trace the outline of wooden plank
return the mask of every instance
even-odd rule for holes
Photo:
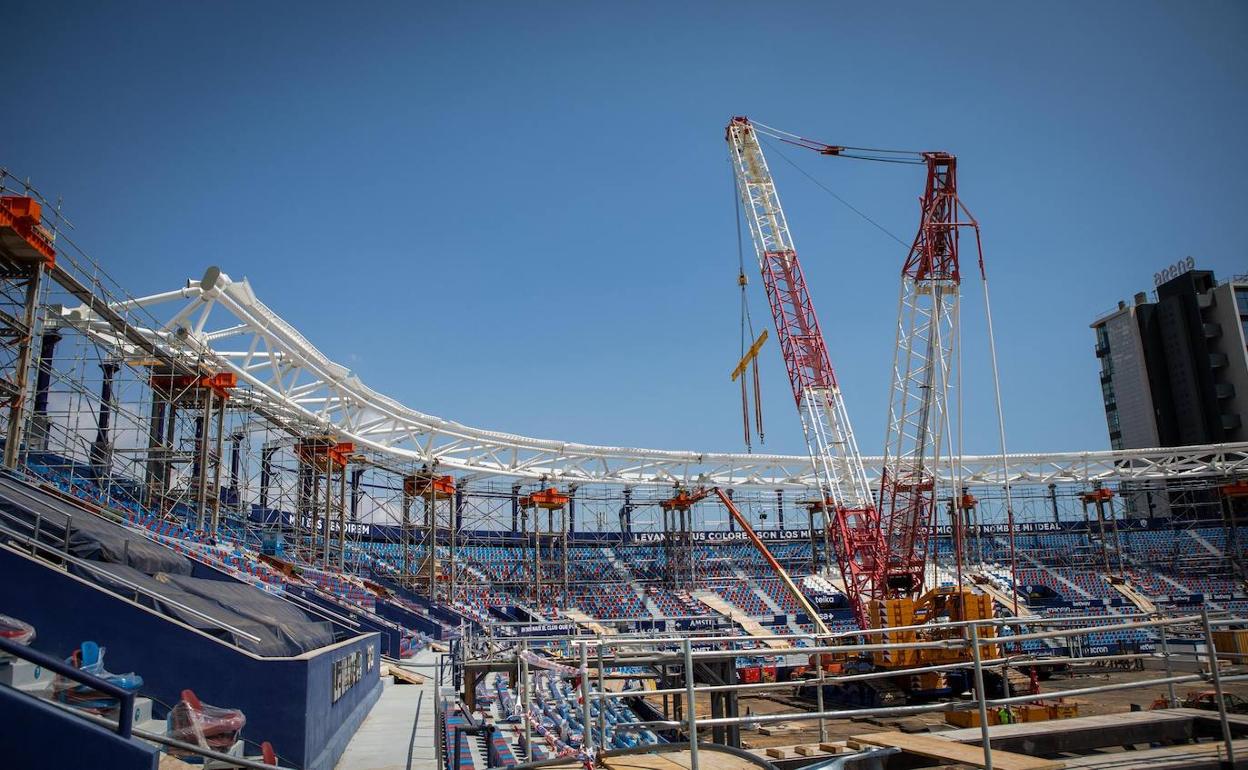
[[[611,758],[603,761],[606,766],[615,770],[685,770],[689,767],[688,752],[679,752],[668,754],[653,754],[631,755]]]
[[[1218,720],[1219,716],[1216,710],[1208,710],[1188,708],[1177,708],[1168,710],[1164,713],[1170,713],[1182,715],[1190,718],[1204,720]],[[1248,715],[1229,714],[1229,712],[1226,717],[1231,726],[1233,731],[1244,730],[1248,730]]]
[[[397,665],[392,665],[388,667],[389,675],[393,676],[397,682],[408,684],[423,685],[428,681],[427,678],[415,673],[402,668]]]
[[[791,757],[790,749],[786,747],[768,747],[766,751],[767,756],[776,759],[785,759]]]
[[[843,753],[845,749],[844,745],[824,744],[817,746],[813,744],[795,744],[791,745],[753,748],[743,745],[743,749],[756,756],[767,758],[773,758],[768,752],[775,748],[789,752],[788,758],[792,759],[794,754],[803,757],[824,757],[831,754]],[[822,748],[830,745],[831,749]]]
[[[1102,748],[1157,742],[1187,742],[1199,734],[1218,735],[1216,712],[1194,712],[1198,714],[1212,714],[1214,720],[1204,723],[1178,710],[1159,710],[1099,715],[1047,721],[1035,721],[989,727],[989,734],[994,749],[1033,755],[1083,754]],[[981,731],[976,728],[940,732],[939,738],[963,743],[978,744],[982,739]]]
[[[906,752],[947,762],[958,763],[980,768],[985,767],[983,748],[958,743],[929,735],[911,734],[891,731],[852,736],[849,741],[861,744],[897,747]],[[994,749],[992,756],[994,770],[1057,770],[1065,766],[1063,761],[1041,759]]]
[[[1094,730],[1108,730],[1136,723],[1148,725],[1192,719],[1191,715],[1185,714],[1181,709],[1117,713],[1038,722],[1025,722],[990,726],[990,739],[1029,737],[1087,729]],[[979,742],[983,736],[979,727],[944,731],[939,734],[942,739],[958,742]],[[1206,717],[1210,712],[1198,712]]]
[[[829,754],[838,754],[845,750],[846,746],[844,744],[830,743],[820,743],[818,748],[822,751]]]
[[[1192,744],[1153,748],[1129,752],[1090,755],[1067,760],[1067,770],[1214,770],[1225,765],[1225,745],[1221,741],[1214,743]],[[1235,765],[1240,766],[1239,757],[1248,750],[1248,740],[1234,740],[1237,761]]]
[[[689,770],[691,763],[690,755],[687,750],[661,754],[639,754],[614,757],[603,760],[603,765],[610,770]],[[699,770],[740,770],[747,765],[740,757],[722,752],[706,750],[699,753]],[[580,770],[580,765],[559,765],[559,770]]]

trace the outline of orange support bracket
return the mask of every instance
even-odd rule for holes
[[[42,262],[43,266],[50,269],[55,266],[55,251],[50,237],[41,225],[42,213],[41,203],[31,197],[19,196],[0,196],[0,251],[11,258],[22,261]]]
[[[295,444],[295,453],[303,460],[311,463],[321,469],[326,469],[332,466],[342,468],[348,465],[355,450],[354,442],[339,442],[333,436],[310,437]]]
[[[1088,492],[1080,493],[1080,500],[1085,503],[1094,503],[1100,501],[1107,501],[1112,499],[1115,495],[1113,491],[1107,488],[1100,488]]]
[[[704,499],[710,494],[708,490],[702,489],[696,490],[692,493],[684,489],[678,489],[676,495],[671,498],[660,501],[660,507],[665,511],[669,512],[674,510],[679,511],[687,511],[695,504]]]
[[[1224,485],[1220,487],[1221,494],[1225,497],[1231,498],[1248,497],[1248,481],[1237,481],[1230,484]]]
[[[768,331],[764,329],[742,358],[734,369],[731,374],[731,380],[734,381],[743,374],[750,361],[755,358],[768,338]]]
[[[214,374],[204,375],[185,375],[153,374],[150,380],[152,387],[169,394],[179,391],[188,390],[210,390],[223,399],[228,399],[231,391],[237,387],[237,375],[232,372],[219,372]]]
[[[455,494],[456,488],[454,476],[448,475],[439,476],[413,475],[405,478],[404,483],[404,493],[412,497],[432,498],[436,497],[449,498]]]
[[[546,489],[537,491],[522,497],[518,501],[521,508],[539,508],[549,510],[557,510],[566,506],[570,500],[569,496],[562,493],[554,486]]]

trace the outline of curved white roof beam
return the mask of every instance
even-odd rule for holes
[[[240,401],[254,406],[308,434],[331,433],[404,464],[428,464],[478,477],[508,477],[564,483],[600,483],[634,485],[708,484],[741,487],[814,487],[810,458],[804,456],[678,451],[592,445],[536,438],[476,428],[417,411],[367,387],[349,368],[330,360],[292,326],[259,300],[246,279],[235,281],[216,267],[209,267],[201,280],[190,280],[184,288],[115,304],[116,309],[144,309],[158,318],[173,310],[162,327],[139,330],[157,345],[190,361],[210,361],[240,377]],[[1010,454],[1010,480],[1015,484],[1198,478],[1248,472],[1248,443],[1166,449]],[[126,347],[124,339],[85,307],[61,310],[60,320],[86,331],[103,344]],[[971,486],[1004,482],[1000,455],[962,457],[963,482]],[[868,470],[879,468],[881,458],[867,457]]]

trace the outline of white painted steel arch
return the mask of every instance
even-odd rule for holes
[[[192,280],[183,288],[112,305],[118,311],[143,309],[157,318],[168,318],[161,327],[138,329],[154,345],[189,362],[204,362],[239,375],[241,399],[307,434],[332,433],[405,466],[436,463],[438,469],[463,472],[472,477],[510,477],[564,483],[641,485],[702,484],[772,488],[814,487],[811,461],[805,456],[695,452],[590,445],[535,438],[475,428],[413,410],[367,387],[350,369],[329,359],[299,332],[259,300],[246,279],[235,281],[214,266],[199,280]],[[1161,479],[1194,479],[1248,472],[1248,443],[1165,449],[1011,454],[1008,465],[1011,482],[1032,484]],[[85,306],[60,310],[59,321],[87,332],[102,343],[129,350],[133,345]],[[1000,485],[1004,480],[1000,455],[963,457],[962,478],[969,485]],[[879,471],[880,457],[866,457],[868,472]]]

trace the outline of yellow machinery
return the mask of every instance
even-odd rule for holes
[[[868,643],[909,643],[919,641],[937,641],[950,638],[969,638],[969,632],[964,628],[923,629],[905,628],[939,620],[953,622],[990,619],[994,617],[993,598],[968,588],[940,587],[928,591],[917,599],[906,597],[873,601],[869,607],[871,630],[865,633]],[[892,649],[872,652],[871,657],[875,666],[882,669],[891,669],[964,662],[970,660],[971,654],[968,647]],[[998,657],[998,644],[981,644],[980,656],[986,659]],[[980,640],[995,639],[996,627],[984,626],[979,629]]]

